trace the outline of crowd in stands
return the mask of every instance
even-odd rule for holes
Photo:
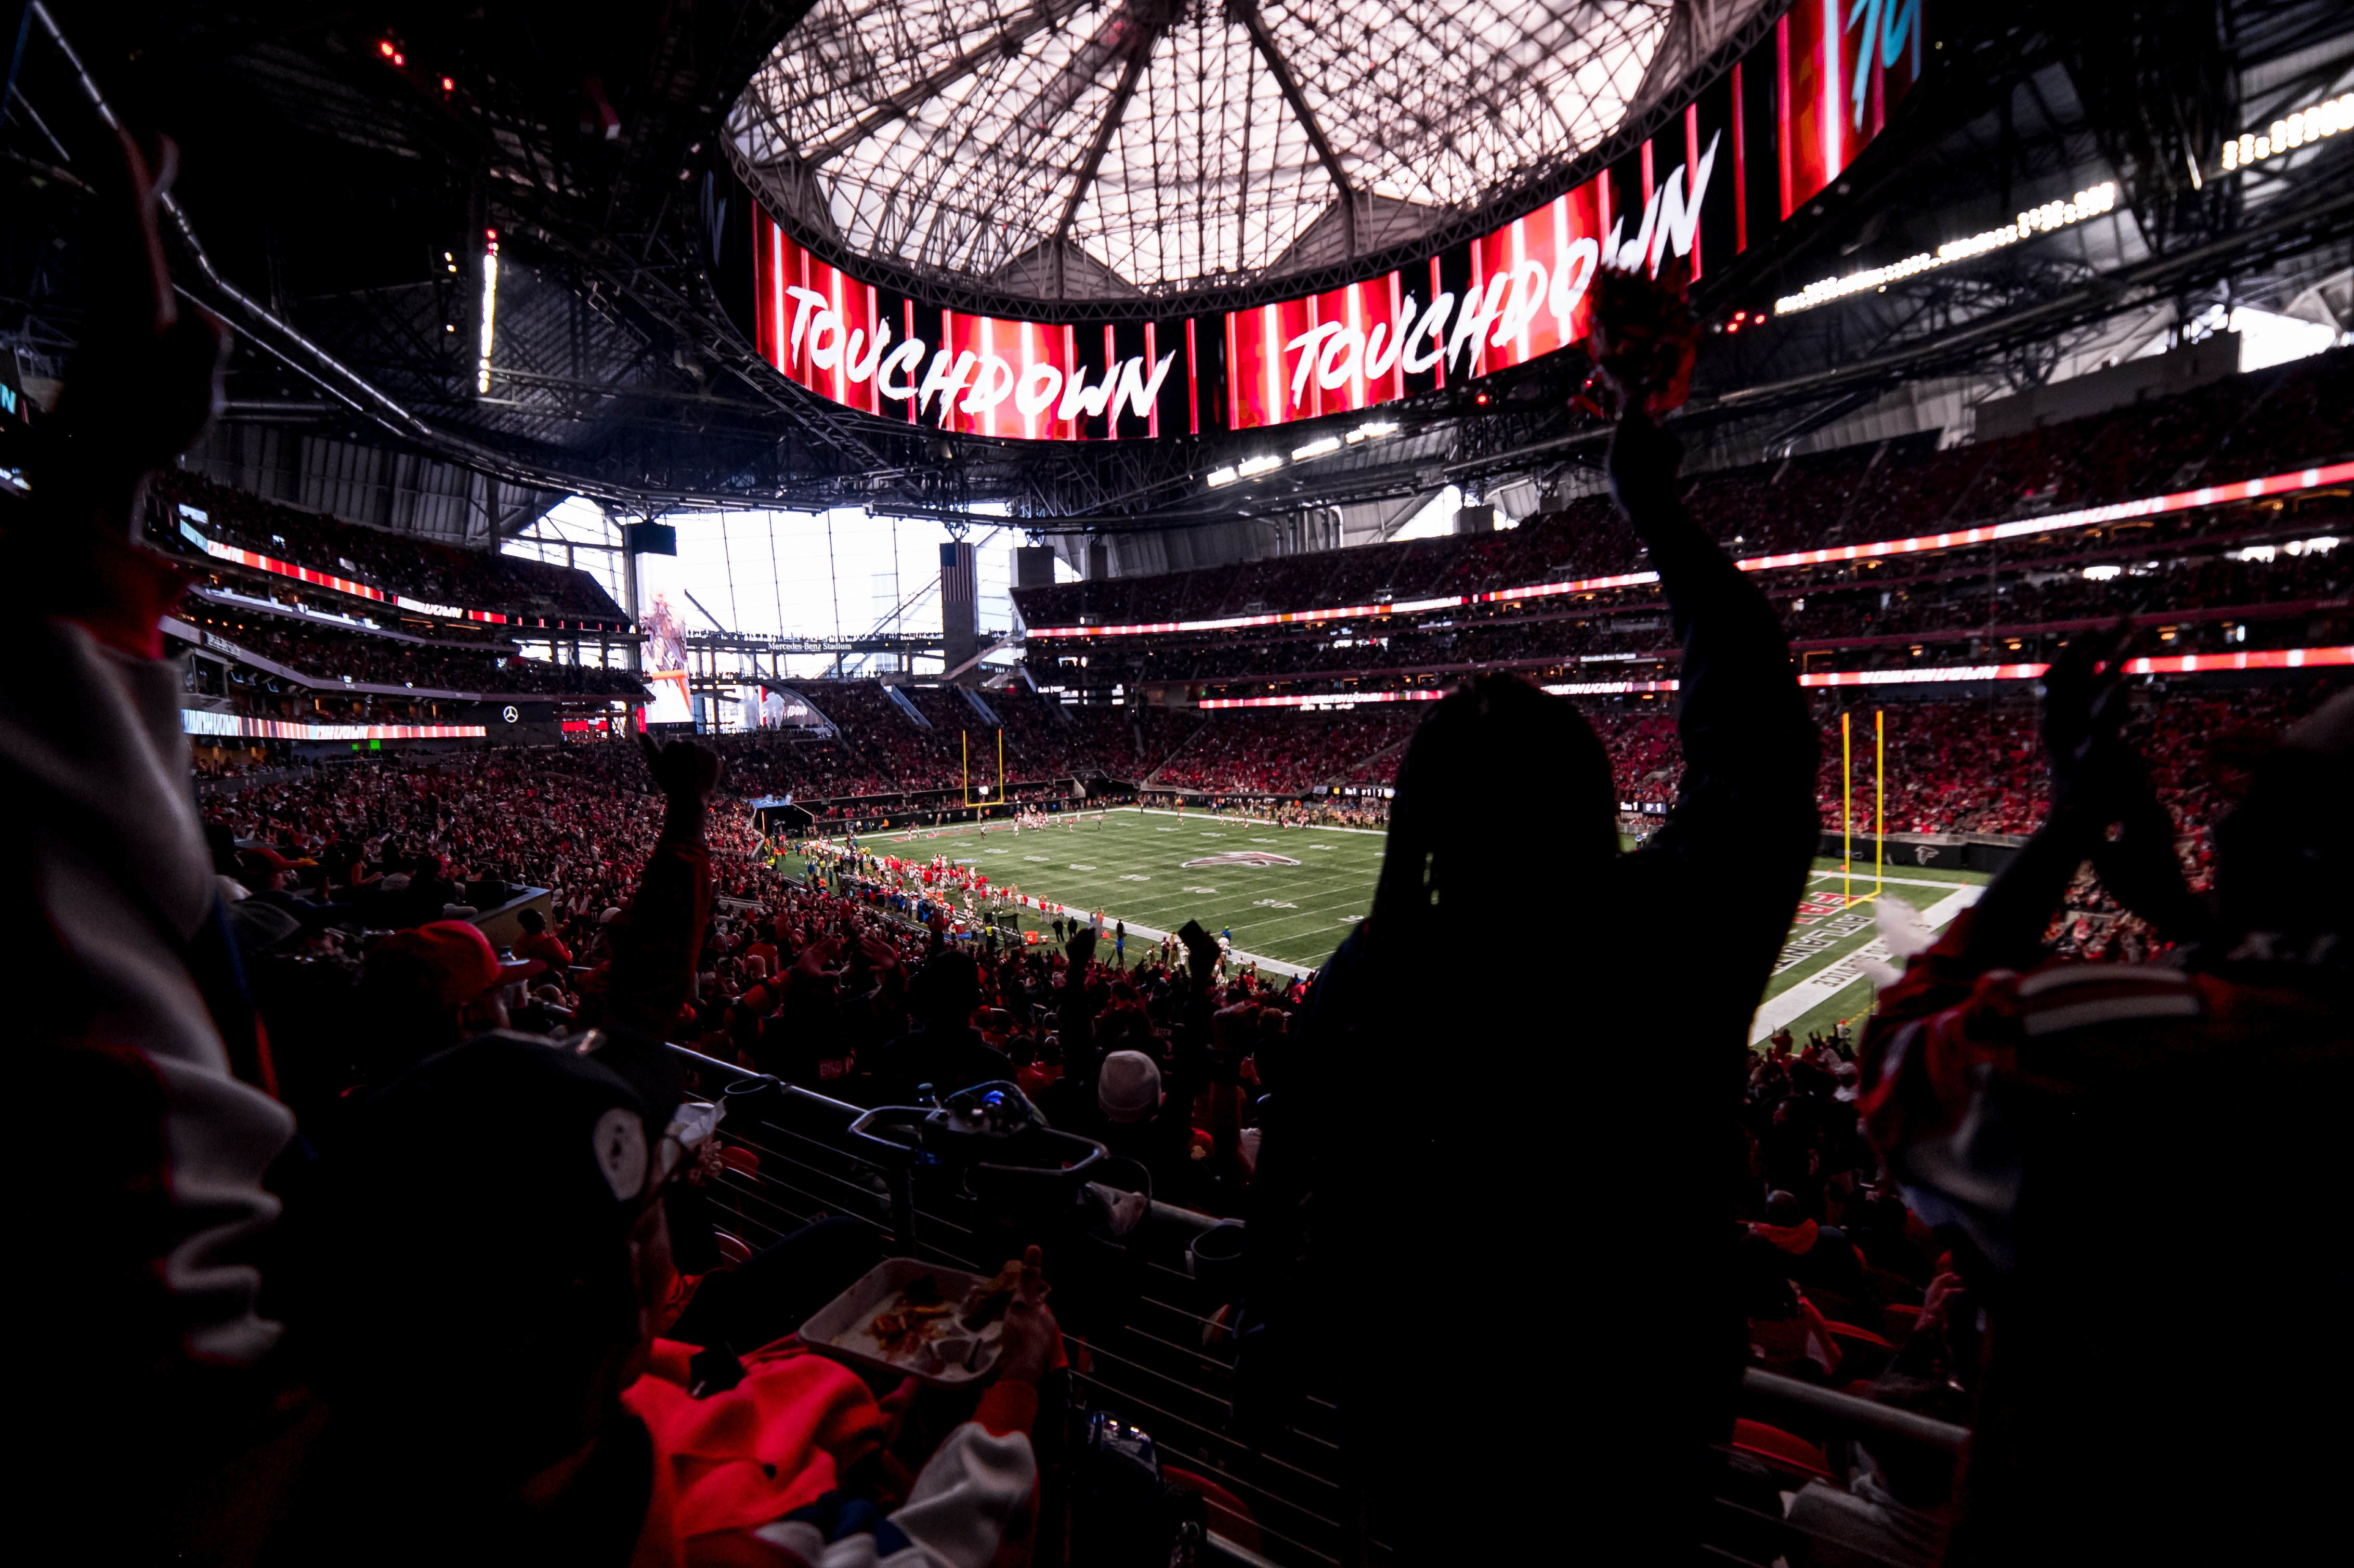
[[[2179,396],[2008,437],[1938,450],[1916,438],[1697,475],[1690,497],[1702,525],[1738,556],[1898,537],[2263,475],[2345,455],[2354,440],[2354,350],[2338,350],[2273,369],[2229,378]],[[1593,495],[1503,533],[1411,541],[1140,577],[1119,577],[1014,590],[1023,619],[1033,628],[1195,619],[1399,601],[1641,569],[1635,541],[1611,521],[1608,498]]]
[[[327,514],[266,500],[184,469],[159,472],[152,487],[147,531],[150,540],[185,556],[192,552],[180,529],[179,505],[192,506],[207,515],[199,531],[215,542],[241,547],[292,565],[351,578],[366,586],[447,608],[624,625],[628,618],[599,583],[587,573],[491,551],[468,549],[348,523]]]
[[[403,641],[364,631],[240,611],[213,601],[190,607],[196,622],[251,652],[302,673],[333,681],[489,694],[548,694],[644,697],[644,682],[625,671],[525,658],[509,643],[486,643],[480,651],[434,642]]]
[[[1214,1214],[1253,1214],[1270,1085],[1303,1070],[1306,985],[1229,971],[1213,940],[1140,945],[1141,961],[1107,963],[1095,930],[1073,915],[1056,942],[1030,947],[960,936],[952,897],[912,898],[947,862],[884,865],[871,853],[805,885],[772,870],[730,789],[714,795],[701,830],[716,898],[668,1035],[697,1049],[861,1105],[906,1104],[924,1086],[999,1075],[1020,1084],[1056,1127],[1082,1132],[1149,1171],[1156,1197]],[[208,807],[224,875],[294,916],[293,934],[251,964],[281,1092],[305,1116],[325,1116],[352,1090],[392,1073],[380,1032],[335,1026],[381,993],[397,943],[362,931],[445,923],[525,885],[554,887],[557,922],[515,949],[548,964],[510,1016],[559,1029],[614,1005],[616,931],[644,907],[673,810],[633,745],[359,763],[216,799]],[[1781,1035],[1753,1061],[1740,1099],[1749,1175],[1732,1216],[1742,1233],[1734,1277],[1753,1366],[1962,1422],[1984,1393],[1987,1361],[1977,1327],[1986,1264],[1914,1209],[1853,1114],[1872,1061],[1846,1033],[1801,1044]],[[1843,1480],[1824,1470],[1788,1504],[1790,1519],[1845,1540],[1912,1531],[1933,1548],[1955,1511],[1954,1471],[1882,1445],[1852,1453]],[[2014,698],[1992,705],[1920,704],[1900,713],[1891,771],[1935,757],[1956,795],[1998,760],[2039,818],[2048,807],[2033,706]],[[2272,690],[2232,697],[2175,695],[2128,725],[2159,789],[2185,817],[2218,805],[2185,740],[2218,732],[2228,715],[2265,728],[2312,707],[2317,690]],[[1218,753],[1280,748],[1312,724],[1345,748],[1412,731],[1421,715],[1393,708],[1362,714],[1222,715]],[[1656,702],[1587,708],[1614,763],[1665,775],[1678,757],[1671,710]],[[1806,1438],[1747,1423],[1741,1441],[1820,1458]],[[2067,901],[2100,896],[2081,871]]]
[[[2265,559],[2231,559],[2219,553],[2136,560],[2114,576],[2088,578],[2083,571],[2011,576],[1964,566],[1946,566],[1924,581],[1863,582],[1846,591],[1829,588],[1791,594],[1785,617],[1796,643],[1869,636],[2009,630],[2135,614],[2161,618],[2169,611],[2195,609],[2216,614],[2239,608],[2260,617],[2267,606],[2337,600],[2340,618],[2349,586],[2354,586],[2354,548],[2336,546]]]
[[[1286,794],[1358,777],[1361,769],[1380,773],[1380,758],[1392,760],[1416,725],[1415,705],[1391,704],[1327,714],[1262,710],[1215,714],[1150,775],[1151,783],[1221,794]]]
[[[373,759],[195,801],[158,620],[172,574],[134,546],[143,463],[191,443],[217,399],[224,328],[171,295],[146,157],[126,135],[118,170],[86,164],[96,245],[56,433],[0,520],[44,596],[0,705],[0,786],[19,810],[5,908],[18,984],[19,1250],[55,1311],[15,1377],[27,1495],[99,1560],[928,1567],[1182,1561],[1205,1543],[1132,1486],[1150,1445],[1121,1425],[1064,1424],[1096,1361],[1075,1324],[1128,1229],[1171,1204],[1247,1219],[1227,1298],[1185,1351],[1228,1389],[1218,1436],[1240,1454],[1300,1407],[1338,1409],[1349,1485],[1323,1502],[1404,1563],[1513,1562],[1541,1551],[1688,1562],[1764,1523],[1793,1563],[2280,1562],[2334,1539],[2349,1450],[2345,1120],[2354,1061],[2354,693],[2129,701],[2115,636],[2079,637],[2050,673],[2039,715],[1905,735],[1946,768],[2044,768],[2041,821],[1977,904],[1938,933],[1887,927],[1904,965],[1858,1037],[1744,1043],[1819,845],[1821,736],[1767,599],[1699,530],[1675,490],[1676,448],[1638,410],[1617,429],[1611,481],[1688,632],[1673,744],[1633,705],[1610,735],[1511,674],[1489,673],[1428,707],[1405,744],[1373,906],[1309,985],[1239,977],[1197,925],[1133,964],[1090,923],[1010,950],[864,863],[795,885],[769,865],[716,752],[690,740]],[[690,1093],[678,1046],[857,1103],[942,1110],[943,1152],[1003,1118],[1100,1144],[1104,1183],[976,1202],[1011,1256],[983,1292],[877,1315],[877,1340],[928,1310],[1002,1323],[984,1386],[945,1393],[820,1355],[793,1330],[876,1260],[882,1240],[846,1214],[730,1252],[717,1232],[779,1085],[730,1081],[733,1117]],[[2168,452],[2071,436],[2005,460],[2004,486],[2063,458],[2115,484],[2161,462],[2243,461],[2268,434],[2186,412]],[[2048,938],[2086,875],[2153,933],[2165,962],[2065,962]],[[1658,763],[1683,785],[1661,831],[1619,853],[1613,768]],[[2230,715],[2271,726],[2227,796],[2185,747]],[[1789,1428],[1736,1420],[1752,1372],[1813,1386]],[[503,954],[473,919],[524,885],[557,895]],[[1491,812],[1526,800],[1549,807],[1538,860],[1496,853]],[[1500,953],[1500,921],[1541,903],[1550,942],[1541,963]],[[1294,715],[1350,752],[1403,717]],[[2213,831],[2211,896],[2184,871],[2179,810]],[[1055,1531],[1091,1508],[1127,1531],[1117,1556]],[[1047,1257],[1023,1233],[1057,1224],[1097,1245]],[[1829,1428],[1881,1405],[1929,1420]],[[1032,1104],[956,1094],[1010,1080]],[[1218,736],[1289,739],[1256,716]]]
[[[1914,641],[1936,648],[1988,637],[2047,651],[2086,624],[2131,614],[2175,623],[2177,652],[2225,647],[2302,646],[2343,641],[2349,633],[2349,588],[2354,586],[2354,548],[2317,548],[2258,559],[2171,553],[2145,543],[2103,552],[2129,559],[2087,578],[2081,565],[2008,567],[1995,558],[1946,559],[1916,575],[1875,569],[1810,584],[1769,586],[1795,645],[1811,652],[1839,653],[1839,667],[1869,667],[1892,640],[1903,640],[1892,657],[1903,661]],[[1112,672],[1128,683],[1193,686],[1215,694],[1258,682],[1431,672],[1450,674],[1493,667],[1549,668],[1582,660],[1672,657],[1673,637],[1656,596],[1630,589],[1571,608],[1543,600],[1272,631],[1140,638],[1091,645],[1091,675]]]
[[[274,771],[282,765],[261,750],[237,749],[214,752],[197,751],[193,758],[193,775],[199,780],[228,779],[264,771]]]
[[[1193,732],[1199,716],[1186,711],[1098,706],[1066,707],[1020,685],[980,694],[989,717],[963,697],[935,685],[897,688],[929,727],[897,705],[880,681],[810,682],[795,687],[834,727],[832,738],[783,730],[726,738],[733,775],[748,794],[790,795],[814,800],[963,789],[967,784],[996,787],[1001,729],[1008,787],[1096,779],[1138,779]]]
[[[1305,796],[1331,785],[1385,786],[1427,704],[1383,703],[1329,712],[1289,708],[1226,711],[1082,706],[1061,709],[1030,694],[988,694],[984,699],[1005,726],[1008,791],[1016,802],[1060,796],[1073,779],[1123,779],[1152,788],[1239,799]],[[2031,831],[2049,805],[2037,748],[2032,683],[2014,681],[1991,696],[1882,701],[1824,690],[1810,694],[1821,737],[1819,801],[1826,822],[1839,822],[1840,714],[1848,714],[1854,753],[1853,822],[1864,832],[1874,823],[1874,712],[1885,715],[1885,798],[1877,805],[1888,833],[2021,833]],[[791,797],[833,817],[866,814],[846,803],[964,794],[957,735],[971,739],[974,782],[996,786],[996,732],[945,705],[963,699],[917,687],[908,695],[966,724],[965,730],[921,731],[875,686],[843,703],[849,688],[809,687],[843,727],[833,738],[790,730],[729,735],[710,741],[726,758],[731,798]],[[2186,687],[2135,694],[2135,733],[2158,771],[2159,793],[2190,835],[2210,812],[2216,775],[2215,744],[2247,727],[2274,725],[2315,704],[2322,688],[2305,682],[2220,692]],[[1671,695],[1572,698],[1608,747],[1618,800],[1638,805],[1672,802],[1682,780]],[[551,791],[576,771],[595,769],[610,747],[590,747],[549,766]],[[342,800],[320,807],[324,817],[369,818],[371,802]],[[1352,810],[1377,821],[1384,808],[1371,802]],[[500,765],[421,762],[428,770]],[[1152,737],[1140,759],[1139,731]]]

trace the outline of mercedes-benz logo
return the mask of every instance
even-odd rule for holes
[[[504,721],[510,724],[517,723],[520,718],[520,712],[519,707],[514,705],[508,705],[503,707],[501,715]]]

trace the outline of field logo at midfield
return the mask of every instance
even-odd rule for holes
[[[1234,866],[1296,866],[1302,863],[1298,860],[1260,850],[1237,850],[1182,862],[1182,868],[1193,869]]]

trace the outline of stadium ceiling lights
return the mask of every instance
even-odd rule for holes
[[[2291,151],[2354,126],[2354,93],[2349,93],[2275,119],[2264,132],[2246,132],[2222,144],[2221,166],[2227,172],[2284,155]]]
[[[1624,120],[1678,8],[1651,0],[1588,0],[1533,6],[1496,0],[1449,0],[1410,9],[1382,0],[1237,0],[1195,5],[1175,0],[1015,0],[983,7],[951,0],[819,0],[755,74],[731,120],[737,154],[752,167],[792,169],[848,249],[909,267],[1003,281],[1045,268],[1111,274],[1081,285],[1095,291],[1233,281],[1296,266],[1336,228],[1374,223],[1384,244],[1406,238],[1514,180],[1598,144]]]
[[[1941,246],[1935,253],[1922,252],[1886,266],[1811,283],[1797,293],[1776,300],[1774,313],[1786,316],[1861,292],[1875,291],[1893,282],[2107,213],[2115,207],[2117,189],[2113,182],[2104,182],[2082,191],[2067,201],[2053,201],[2020,213],[2013,222]]]
[[[1307,461],[1340,450],[1345,445],[1354,445],[1395,435],[1402,428],[1396,421],[1380,420],[1362,424],[1341,436],[1320,437],[1291,450],[1291,461]],[[1222,488],[1246,478],[1253,478],[1286,466],[1283,459],[1270,454],[1246,460],[1235,465],[1213,469],[1206,476],[1206,483],[1213,488]]]

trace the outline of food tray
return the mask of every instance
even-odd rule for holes
[[[808,1319],[799,1332],[807,1347],[839,1360],[894,1378],[909,1376],[943,1388],[960,1388],[984,1382],[995,1371],[1003,1328],[1002,1314],[976,1332],[962,1327],[962,1303],[968,1293],[987,1282],[988,1277],[907,1257],[885,1259]],[[938,1281],[940,1299],[951,1308],[921,1345],[887,1348],[872,1332],[873,1319],[902,1306],[906,1287],[927,1274]]]

